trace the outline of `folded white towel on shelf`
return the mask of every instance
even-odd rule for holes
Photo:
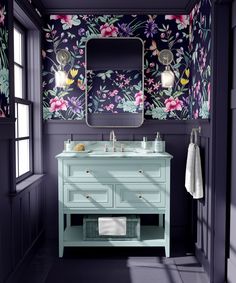
[[[125,236],[126,234],[126,226],[127,218],[125,217],[99,217],[98,220],[98,229],[99,235],[116,236]]]
[[[199,199],[203,197],[203,187],[202,174],[201,163],[200,154],[200,150],[198,145],[193,143],[190,143],[188,149],[187,160],[185,178],[185,186],[187,191],[192,195],[194,199]]]

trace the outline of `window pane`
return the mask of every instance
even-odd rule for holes
[[[23,69],[20,67],[16,65],[14,67],[14,84],[15,90],[14,88],[15,93],[15,97],[22,98],[23,98],[23,81],[22,83],[23,77]]]
[[[18,138],[20,138],[29,136],[29,105],[22,104],[18,103]]]
[[[14,27],[14,61],[19,64],[22,65],[22,36],[20,32],[16,29]]]
[[[15,103],[15,119],[16,117],[15,126],[15,137],[18,137],[18,110],[17,103]]]
[[[29,159],[29,140],[20,140],[22,141],[18,141],[19,145],[19,176],[20,176],[25,173],[29,171],[30,166],[28,165],[30,164]]]
[[[15,147],[16,155],[16,177],[19,177],[19,173],[18,162],[18,144],[17,140],[15,144],[16,148]]]

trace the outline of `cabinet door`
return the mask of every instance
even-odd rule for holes
[[[66,184],[64,187],[64,206],[68,208],[97,208],[95,209],[104,208],[109,208],[113,207],[113,200],[112,185],[108,184],[102,185],[104,184],[86,184],[75,183],[71,184]]]
[[[166,187],[165,183],[152,184],[148,183],[142,183],[144,184],[136,183],[128,183],[124,184],[117,184],[115,194],[115,207],[118,208],[156,208],[154,207],[161,208],[165,208],[165,201]]]

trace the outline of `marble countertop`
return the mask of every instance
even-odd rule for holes
[[[112,150],[112,142],[108,141],[91,142],[87,141],[73,141],[72,149],[77,143],[81,143],[85,145],[85,151],[78,152],[72,151],[74,150],[68,151],[64,151],[57,155],[56,158],[114,158],[131,158],[129,157],[136,158],[172,158],[173,156],[166,152],[159,153],[153,152],[153,142],[147,142],[147,147],[145,151],[141,147],[141,142],[133,141],[116,141],[115,144],[116,151],[114,153]],[[105,144],[108,150],[109,151],[105,152]],[[121,149],[123,147],[124,151],[122,153]]]

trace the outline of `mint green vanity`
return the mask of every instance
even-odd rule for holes
[[[140,144],[136,142],[122,142],[124,148],[124,152],[103,152],[105,142],[81,142],[87,145],[88,152],[79,153],[69,152],[63,152],[56,156],[58,160],[58,177],[59,223],[59,257],[63,256],[64,247],[75,246],[137,246],[165,247],[166,256],[170,257],[170,161],[172,157],[169,153],[137,152],[135,150]],[[141,240],[87,241],[83,241],[83,226],[71,226],[71,214],[80,214],[85,215],[90,214],[109,215],[117,214],[121,215],[132,214],[159,214],[159,225],[147,226],[141,226]]]

